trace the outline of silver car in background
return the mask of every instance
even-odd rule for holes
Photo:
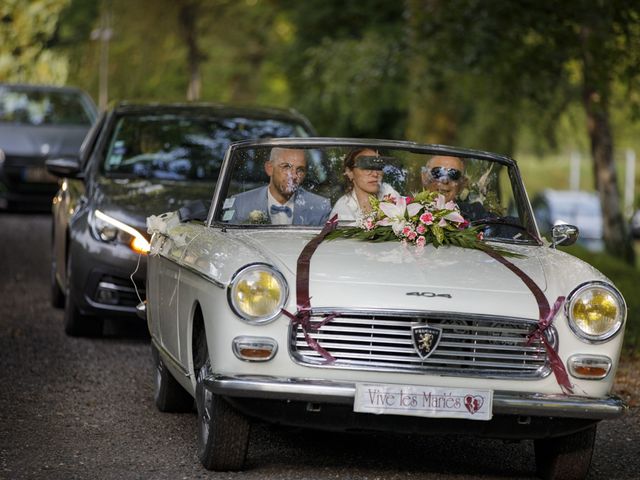
[[[0,209],[49,211],[51,205],[51,201],[58,188],[58,179],[46,172],[45,163],[47,159],[76,154],[87,132],[97,116],[97,109],[92,99],[83,91],[77,88],[20,84],[0,84]]]
[[[591,251],[600,251],[604,249],[603,234],[603,218],[600,200],[597,193],[573,190],[558,190],[546,189],[533,197],[532,204],[537,223],[543,236],[549,236],[554,225],[561,224],[569,224],[577,226],[580,232],[578,243]]]

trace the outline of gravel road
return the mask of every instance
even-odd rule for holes
[[[50,217],[46,215],[21,215],[0,213],[0,464],[0,479],[301,479],[534,479],[533,447],[529,442],[515,443],[470,438],[335,434],[258,425],[253,428],[246,472],[218,473],[205,471],[197,461],[195,448],[196,420],[195,414],[162,414],[155,409],[152,397],[152,369],[148,334],[144,324],[107,324],[107,334],[101,339],[68,338],[63,332],[63,314],[49,305]],[[589,479],[640,479],[640,419],[639,390],[640,360],[624,359],[616,390],[633,405],[628,416],[599,424],[597,444]]]

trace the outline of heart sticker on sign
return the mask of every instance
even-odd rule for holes
[[[473,414],[479,411],[483,404],[484,400],[481,396],[465,395],[464,402],[465,406],[470,413]]]

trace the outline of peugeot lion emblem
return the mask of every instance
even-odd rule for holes
[[[441,329],[439,328],[422,324],[412,326],[412,338],[414,346],[419,356],[423,359],[428,358],[436,349],[441,337]]]

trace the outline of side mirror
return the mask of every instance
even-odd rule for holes
[[[208,215],[209,209],[202,200],[197,200],[189,203],[184,206],[178,210],[178,215],[181,222],[187,222],[193,220],[201,221],[205,221]]]
[[[551,233],[552,239],[552,243],[551,247],[555,248],[558,246],[568,246],[574,244],[578,238],[579,234],[579,230],[576,226],[568,224],[559,224],[553,226]]]
[[[58,177],[71,178],[76,178],[80,177],[81,171],[81,167],[79,159],[76,157],[63,157],[61,158],[55,158],[46,160],[45,165],[48,172]]]

